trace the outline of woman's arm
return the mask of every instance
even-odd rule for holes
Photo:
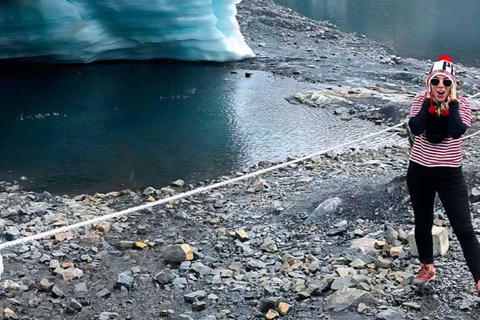
[[[411,117],[408,124],[412,133],[417,136],[421,134],[425,131],[429,114],[428,113],[428,109],[430,106],[430,100],[429,98],[425,98],[421,106],[420,110],[416,115]]]
[[[459,109],[459,103],[457,100],[453,100],[448,103],[449,107],[448,126],[448,135],[450,135],[453,139],[457,139],[459,138],[466,132],[467,126],[462,120]]]

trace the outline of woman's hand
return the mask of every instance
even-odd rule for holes
[[[459,102],[456,100],[452,100],[448,102],[448,106],[449,110],[454,110],[459,108]]]

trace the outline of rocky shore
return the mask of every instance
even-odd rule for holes
[[[431,286],[417,287],[410,282],[418,266],[408,239],[413,220],[405,179],[409,150],[406,142],[386,147],[352,146],[246,181],[95,225],[90,228],[58,234],[52,238],[25,244],[2,252],[4,267],[0,288],[2,318],[7,319],[294,319],[480,319],[479,303],[459,245],[450,228],[440,204],[436,203],[436,225],[447,229],[450,247],[446,255],[437,257],[438,281]],[[241,70],[261,70],[318,84],[318,90],[299,93],[289,101],[327,109],[346,120],[354,116],[384,126],[404,118],[412,95],[420,90],[428,63],[394,56],[392,51],[359,35],[342,33],[329,23],[310,20],[266,0],[244,0],[239,8],[239,20],[247,41],[257,54],[257,58],[231,64]],[[257,166],[210,181],[189,185],[180,180],[162,188],[157,186],[135,191],[128,190],[92,195],[56,195],[23,191],[16,183],[0,183],[0,230],[4,242],[171,196],[204,185],[243,175],[274,164],[262,161]],[[466,159],[464,170],[471,193],[472,212],[476,229],[480,230],[480,186],[478,136],[466,141]],[[460,67],[463,94],[468,95],[479,92],[480,70]],[[473,102],[475,120],[470,133],[478,130],[478,109]]]

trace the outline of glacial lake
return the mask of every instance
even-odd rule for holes
[[[328,20],[337,26],[343,32],[354,32],[365,35],[370,39],[380,42],[394,49],[400,56],[426,60],[429,59],[433,60],[442,54],[450,54],[455,62],[471,66],[480,67],[480,40],[480,20],[478,16],[480,9],[480,1],[474,0],[462,0],[456,1],[446,0],[305,0],[273,0],[278,4],[288,7],[301,14],[317,20]]]
[[[290,103],[285,99],[296,93],[310,89],[311,85],[253,70],[251,77],[245,77],[245,70],[233,70],[220,65],[172,64],[149,62],[119,62],[78,66],[59,65],[55,66],[29,65],[17,66],[0,72],[0,156],[0,181],[19,181],[27,190],[46,191],[63,194],[102,192],[129,188],[162,187],[177,179],[193,182],[205,179],[212,179],[255,164],[263,160],[280,161],[291,155],[303,155],[336,145],[342,138],[346,141],[363,130],[370,132],[376,129],[374,123],[358,120],[342,121],[330,111]]]

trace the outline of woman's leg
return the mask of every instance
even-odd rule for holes
[[[410,162],[409,168],[407,174],[407,184],[410,195],[415,217],[415,239],[418,251],[420,263],[429,264],[433,263],[433,243],[432,236],[433,214],[435,194],[435,187],[432,181],[431,172],[431,168],[427,168],[413,162]]]
[[[442,175],[439,181],[439,195],[455,234],[460,242],[467,264],[476,282],[480,279],[480,244],[475,234],[471,220],[468,195],[468,189],[463,176],[461,168],[447,168],[446,173]]]

